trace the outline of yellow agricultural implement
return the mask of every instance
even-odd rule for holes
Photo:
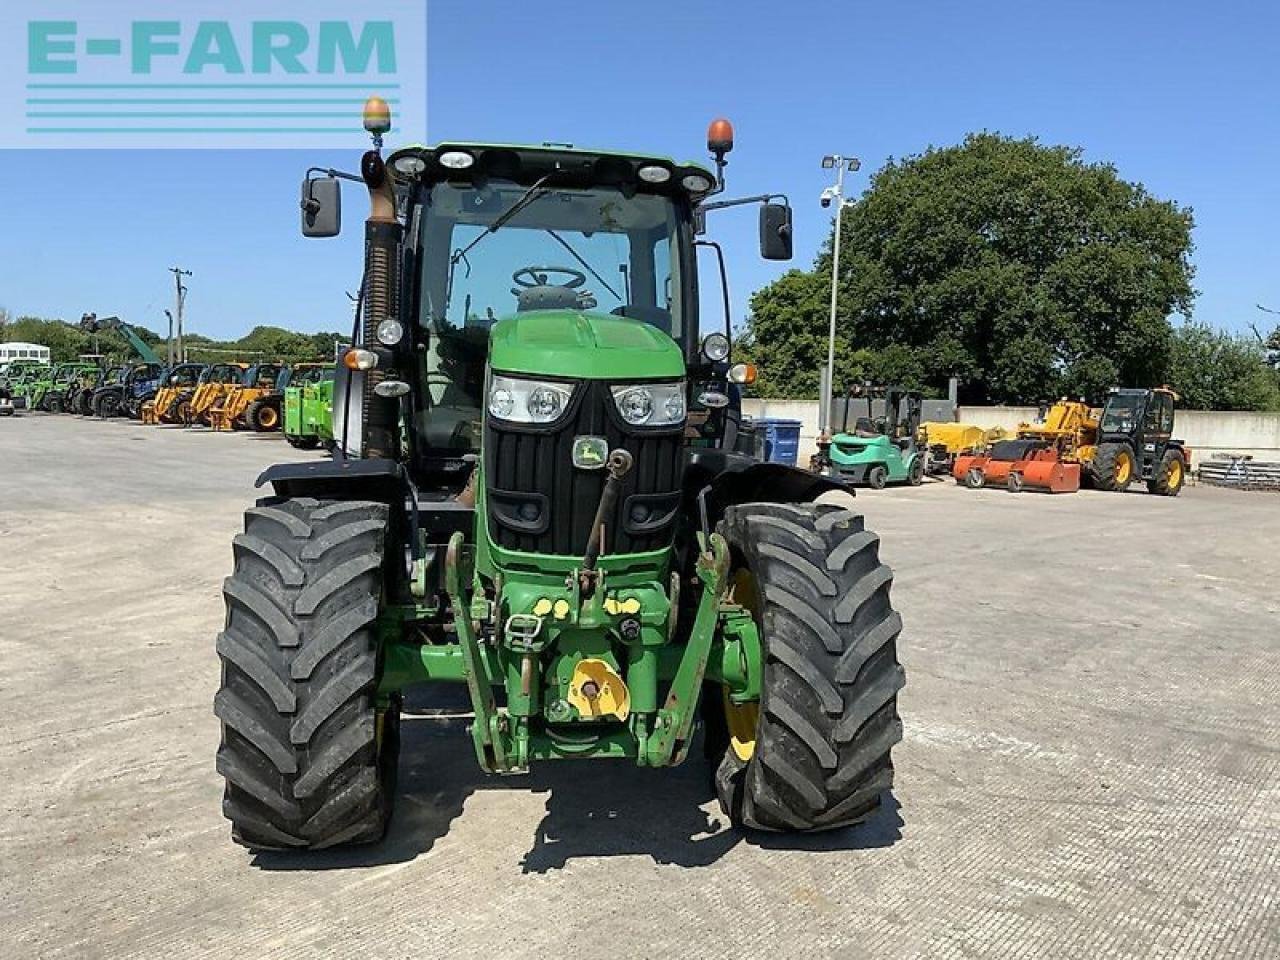
[[[188,422],[183,416],[188,412],[193,394],[208,365],[199,363],[184,363],[176,366],[168,373],[152,401],[145,402],[141,408],[142,422],[152,424],[180,424]]]
[[[994,442],[1007,436],[1007,431],[1003,427],[985,428],[970,424],[942,421],[930,421],[922,424],[920,430],[920,443],[928,452],[928,472],[935,475],[950,474],[957,456],[979,452]]]
[[[1098,414],[1085,403],[1063,399],[1044,412],[1042,418],[1033,424],[1020,423],[1015,439],[996,441],[981,453],[957,456],[951,472],[954,478],[972,488],[1003,482],[1013,493],[1025,489],[1038,489],[1056,493],[1077,491],[1080,487],[1083,469],[1096,455],[1099,423]]]
[[[214,431],[227,431],[249,427],[259,432],[279,430],[281,425],[283,388],[288,384],[289,367],[279,363],[261,363],[250,368],[242,383],[231,388],[209,411],[209,422]]]
[[[244,384],[249,367],[247,363],[218,363],[210,366],[201,377],[187,408],[183,410],[183,422],[189,425],[197,423],[211,425],[211,415],[214,408],[222,403],[226,396],[236,387]]]

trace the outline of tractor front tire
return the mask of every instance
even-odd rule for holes
[[[966,487],[970,489],[980,489],[984,487],[986,482],[985,472],[977,467],[969,469],[966,473],[963,481]]]
[[[885,466],[879,464],[869,467],[866,476],[867,485],[872,489],[878,490],[882,489],[886,486],[888,479],[888,472]]]
[[[1181,451],[1176,449],[1167,449],[1160,461],[1155,465],[1152,476],[1147,482],[1148,492],[1157,495],[1173,497],[1177,496],[1185,484],[1186,470],[1185,458]]]
[[[256,432],[271,432],[279,429],[281,419],[279,402],[274,399],[260,399],[251,402],[245,412],[244,421]]]
[[[120,400],[113,394],[108,393],[96,399],[93,403],[93,412],[94,416],[100,419],[107,419],[116,417],[119,412],[119,408]]]
[[[395,697],[378,706],[378,654],[374,624],[380,607],[388,515],[386,504],[299,499],[267,500],[246,512],[245,533],[234,539],[235,568],[224,584],[227,625],[216,641],[223,677],[213,705],[223,727],[216,767],[225,780],[223,807],[235,841],[253,849],[316,849],[347,843],[375,842],[383,836],[391,814],[398,749],[399,702]]]
[[[1099,446],[1090,466],[1095,485],[1099,490],[1124,492],[1134,478],[1136,469],[1136,462],[1132,448],[1126,443],[1109,443]]]
[[[890,604],[891,570],[878,559],[878,536],[864,528],[862,516],[838,506],[755,503],[729,507],[719,529],[730,545],[735,577],[746,576],[751,596],[738,598],[757,616],[764,660],[761,701],[755,713],[754,740],[730,740],[715,775],[721,809],[739,826],[770,831],[825,831],[857,824],[872,816],[894,781],[890,750],[903,736],[895,700],[906,679],[895,652],[902,621]]]

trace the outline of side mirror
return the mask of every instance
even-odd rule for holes
[[[760,253],[764,259],[778,261],[792,260],[793,254],[792,213],[790,205],[767,203],[761,207],[759,218]]]
[[[303,180],[301,191],[301,231],[304,237],[325,238],[337,236],[341,228],[341,197],[339,181],[334,177],[313,178],[309,177]]]

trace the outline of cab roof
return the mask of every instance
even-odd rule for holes
[[[539,145],[502,144],[449,141],[435,145],[413,144],[394,151],[387,160],[393,178],[402,185],[420,178],[428,182],[448,181],[474,181],[490,178],[507,179],[519,183],[530,183],[553,172],[557,174],[555,186],[577,187],[605,185],[670,195],[683,195],[696,202],[712,192],[717,178],[706,166],[694,163],[679,163],[668,157],[628,152],[580,148],[569,144],[547,143]],[[471,163],[464,167],[442,165],[440,158],[450,153],[471,156]],[[655,182],[652,177],[661,177],[661,172],[650,173],[646,179],[640,176],[641,168],[657,168],[668,176]],[[406,168],[413,166],[407,158],[416,158],[424,165],[416,173]]]

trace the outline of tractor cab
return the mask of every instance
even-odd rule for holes
[[[878,490],[889,483],[921,484],[924,476],[924,453],[918,446],[917,436],[920,426],[923,398],[920,392],[897,386],[879,387],[860,383],[845,389],[841,429],[832,439],[827,456],[829,463],[822,465],[828,473],[853,484],[864,484]]]
[[[629,395],[628,423],[660,431],[683,421],[690,406],[709,433],[721,429],[722,413],[698,400],[701,393],[726,394],[727,322],[722,319],[704,354],[695,292],[695,206],[716,188],[716,177],[704,168],[645,155],[617,155],[556,146],[513,147],[457,143],[404,149],[390,156],[389,172],[404,209],[409,332],[401,337],[421,343],[420,381],[409,396],[414,429],[407,434],[414,471],[427,480],[466,481],[471,457],[480,452],[485,412],[502,424],[494,433],[518,435],[556,420],[568,410],[573,392],[563,384],[581,377],[656,382]],[[692,397],[686,372],[709,383]],[[599,434],[603,427],[594,411],[583,424]]]
[[[198,384],[202,376],[208,368],[208,365],[201,363],[182,363],[175,366],[169,370],[165,380],[165,386],[171,388],[192,388]]]
[[[244,385],[249,388],[271,391],[282,391],[287,385],[290,378],[290,369],[287,365],[279,363],[259,363],[250,368],[244,378]]]
[[[166,371],[151,401],[142,405],[142,419],[149,423],[182,423],[182,404],[189,402],[204,373],[208,368],[206,364],[195,362],[185,362],[174,365]]]
[[[1190,462],[1190,449],[1173,435],[1177,394],[1166,386],[1153,389],[1111,388],[1099,422],[1097,451],[1090,465],[1090,472],[1095,486],[1103,490],[1123,491],[1135,480],[1145,480],[1149,492],[1175,497],[1183,487]]]

